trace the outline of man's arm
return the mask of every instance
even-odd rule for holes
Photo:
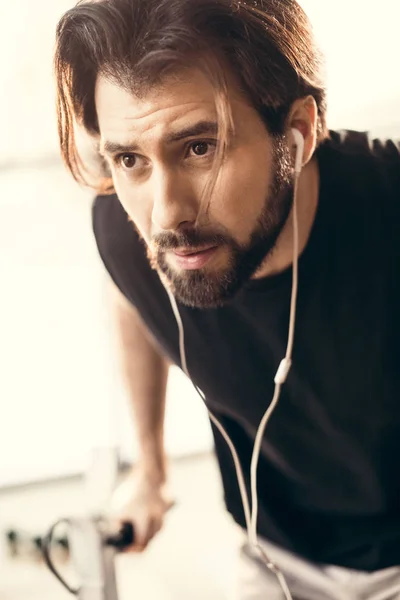
[[[111,305],[115,324],[117,343],[123,373],[127,389],[138,441],[139,456],[133,472],[116,492],[114,500],[114,507],[119,519],[133,521],[136,537],[134,550],[143,550],[149,541],[161,527],[164,515],[172,503],[166,491],[167,477],[167,464],[164,446],[164,425],[166,388],[169,365],[158,349],[142,321],[136,310],[115,286],[111,284]]]

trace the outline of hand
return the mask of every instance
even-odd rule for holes
[[[112,515],[119,523],[128,522],[132,523],[134,531],[134,544],[125,551],[142,552],[162,527],[165,515],[174,503],[164,482],[160,482],[156,477],[147,474],[138,466],[116,490],[112,499],[111,510]]]

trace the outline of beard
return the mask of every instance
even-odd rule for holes
[[[251,234],[249,242],[245,245],[241,245],[224,232],[208,233],[199,229],[193,229],[180,232],[169,232],[158,234],[152,239],[151,248],[148,248],[148,256],[152,266],[157,270],[164,284],[168,287],[179,302],[193,308],[205,309],[221,307],[231,301],[254,275],[264,261],[273,251],[292,209],[294,188],[290,153],[282,135],[273,138],[272,165],[272,179],[266,197],[263,209]],[[179,248],[191,248],[195,250],[202,246],[225,246],[229,251],[228,263],[224,269],[210,273],[206,270],[178,271],[169,265],[166,258],[166,252]]]

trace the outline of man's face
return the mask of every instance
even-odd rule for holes
[[[232,298],[254,274],[273,249],[289,215],[292,203],[292,181],[289,151],[282,138],[271,138],[260,117],[232,81],[229,86],[229,99],[233,115],[234,131],[215,185],[207,202],[208,210],[198,213],[204,202],[204,193],[211,174],[217,141],[217,118],[214,89],[211,83],[200,71],[191,70],[165,80],[163,84],[153,88],[143,97],[139,98],[100,76],[96,88],[96,105],[100,129],[102,150],[110,165],[115,188],[121,203],[147,245],[149,259],[179,301],[190,306],[205,308],[220,306]]]

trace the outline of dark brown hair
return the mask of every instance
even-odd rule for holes
[[[327,136],[326,115],[326,94],[323,80],[321,56],[315,43],[309,20],[296,0],[84,0],[61,18],[57,28],[55,62],[59,135],[62,155],[73,176],[82,183],[90,183],[89,171],[80,157],[75,137],[75,124],[81,126],[92,136],[100,136],[94,97],[97,77],[101,74],[139,96],[146,93],[147,87],[156,84],[172,71],[195,65],[204,67],[214,84],[221,139],[226,142],[230,124],[230,115],[223,67],[227,65],[232,71],[264,121],[271,134],[282,134],[292,103],[298,98],[311,95],[315,98],[318,108],[318,141]],[[109,178],[103,177],[95,186],[100,189],[113,189]]]

